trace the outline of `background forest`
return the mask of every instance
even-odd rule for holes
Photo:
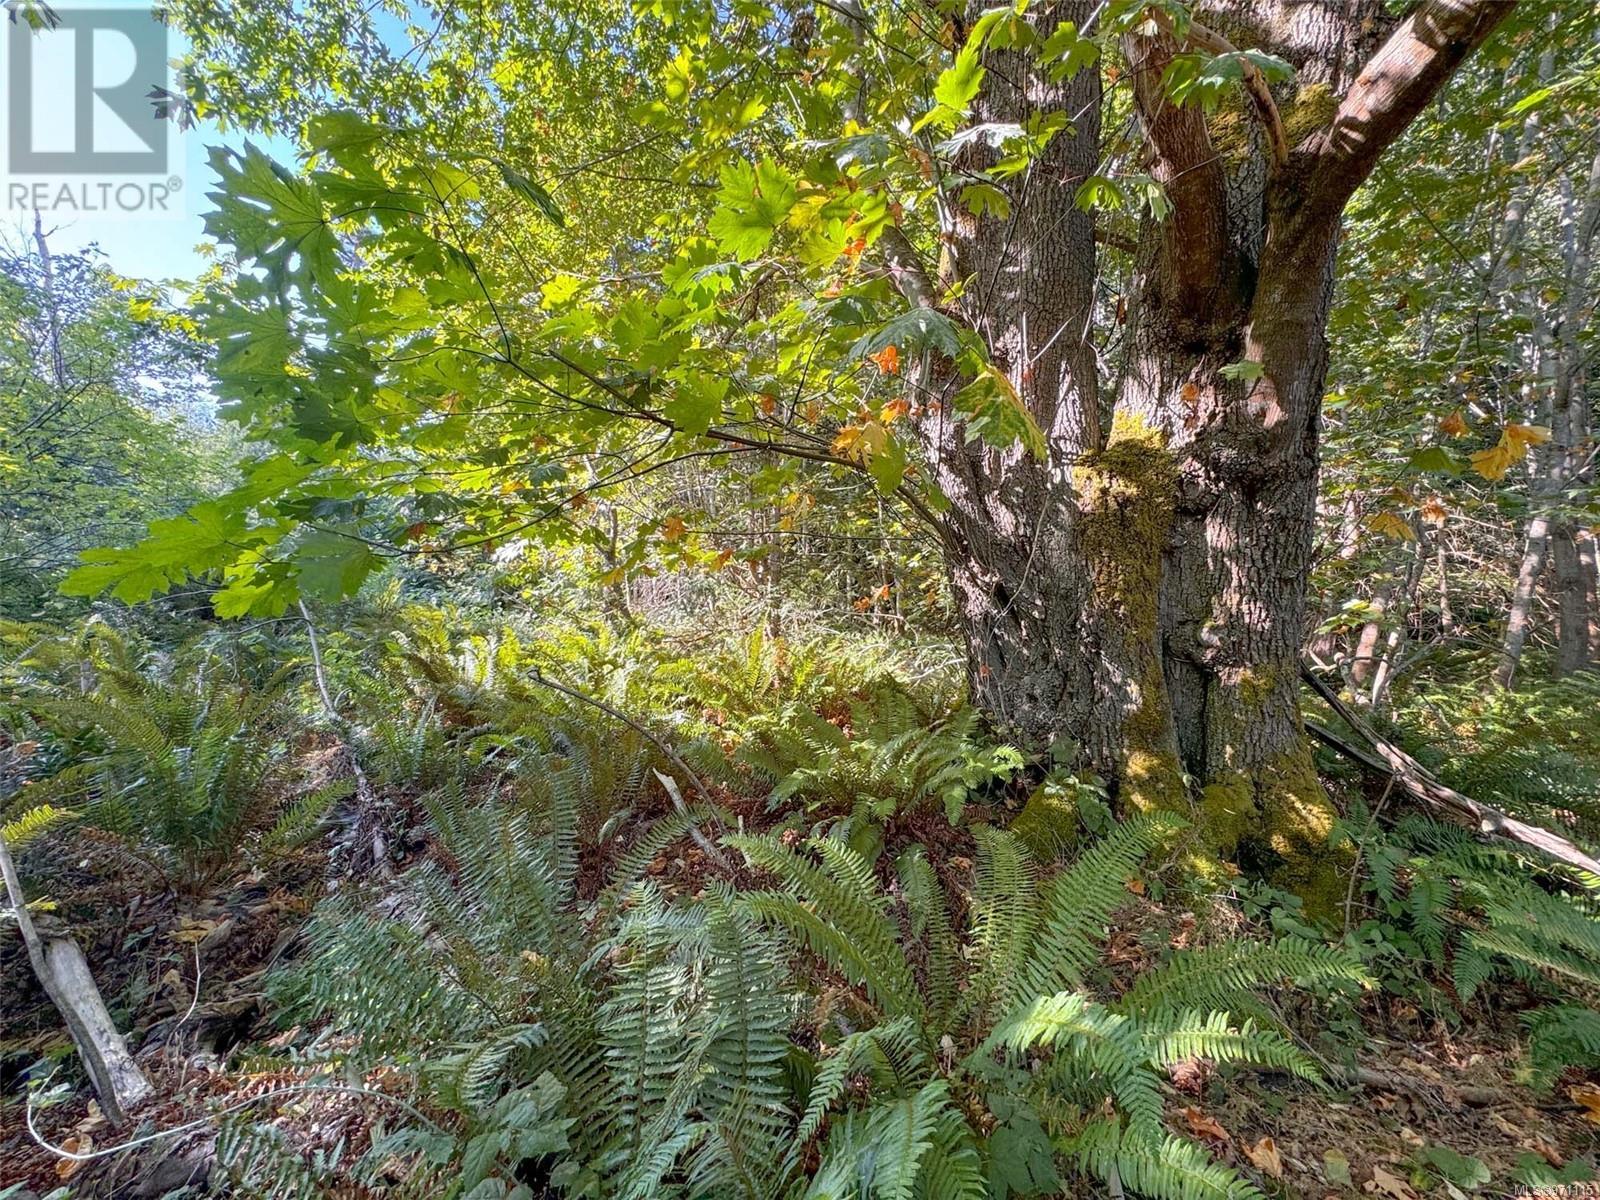
[[[172,0],[164,14],[188,45],[179,118],[298,147],[280,162],[252,141],[214,150],[205,273],[181,284],[121,277],[105,254],[62,250],[38,213],[0,245],[0,849],[0,1197],[1016,1197],[1501,1196],[1600,1177],[1600,499],[1595,486],[1600,216],[1600,13],[1589,3],[1350,3],[558,0],[230,5]],[[58,14],[23,2],[11,22],[50,38]]]

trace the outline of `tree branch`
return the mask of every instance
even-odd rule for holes
[[[891,281],[906,300],[915,307],[932,309],[937,306],[937,292],[918,252],[902,229],[894,225],[888,225],[880,235],[877,242],[882,252],[886,271]]]
[[[1223,277],[1228,253],[1226,181],[1222,165],[1210,139],[1200,108],[1172,105],[1162,85],[1163,74],[1180,47],[1169,25],[1153,35],[1128,35],[1125,48],[1133,73],[1135,103],[1154,157],[1151,174],[1165,189],[1174,211],[1159,227],[1165,272],[1177,288],[1170,299],[1176,308],[1203,312]]]
[[[1313,723],[1307,728],[1336,750],[1346,754],[1367,768],[1389,774],[1406,792],[1437,816],[1475,830],[1480,836],[1504,838],[1538,850],[1557,861],[1588,874],[1600,876],[1600,862],[1562,835],[1521,821],[1443,785],[1402,749],[1380,736],[1346,705],[1328,685],[1302,662],[1301,676],[1372,752],[1358,749]]]
[[[1274,167],[1282,167],[1287,162],[1289,149],[1282,119],[1267,81],[1257,67],[1246,58],[1241,63],[1244,84],[1266,129],[1270,153]],[[1228,39],[1197,21],[1190,20],[1187,32],[1189,41],[1201,48],[1216,54],[1235,54],[1239,51]],[[1159,20],[1166,21],[1164,14]]]
[[[1380,157],[1436,95],[1457,68],[1513,9],[1517,0],[1423,0],[1369,60],[1345,96],[1329,128],[1311,148],[1318,158],[1310,190],[1315,207],[1340,209],[1371,172]]]

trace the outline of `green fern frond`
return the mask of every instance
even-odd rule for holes
[[[743,853],[752,864],[777,876],[788,887],[786,893],[758,892],[745,895],[742,901],[760,918],[778,925],[850,980],[866,989],[869,999],[888,1017],[923,1014],[923,1005],[910,968],[899,946],[883,899],[863,859],[841,843],[814,839],[806,845],[824,859],[820,869],[771,838],[737,836],[726,839],[726,844]]]
[[[267,851],[288,850],[302,845],[316,835],[332,807],[354,792],[354,780],[342,777],[311,791],[285,809],[279,819],[263,837],[262,848]]]
[[[1587,986],[1600,986],[1600,963],[1573,952],[1567,948],[1530,935],[1525,931],[1512,928],[1492,927],[1488,929],[1469,930],[1465,935],[1468,946],[1478,950],[1502,956],[1537,973],[1568,979]]]
[[[1153,850],[1179,830],[1183,823],[1177,818],[1162,813],[1124,821],[1041,888],[1042,907],[1037,937],[1017,982],[1002,993],[1008,997],[1043,996],[1074,989],[1082,983],[1084,972],[1095,959],[1111,913],[1129,899],[1124,885]]]
[[[1216,1161],[1198,1144],[1176,1136],[1145,1137],[1120,1128],[1114,1122],[1100,1121],[1087,1126],[1074,1141],[1070,1152],[1080,1168],[1103,1180],[1116,1180],[1120,1186],[1156,1200],[1263,1200],[1262,1191],[1232,1168]]]
[[[1495,968],[1493,956],[1471,945],[1464,944],[1456,947],[1451,964],[1451,978],[1458,997],[1464,1002],[1469,1002],[1480,988],[1493,976]]]
[[[897,873],[909,915],[911,936],[921,947],[925,956],[924,989],[931,1017],[940,1024],[950,1015],[956,1003],[959,951],[945,894],[923,846],[914,845],[901,853],[896,862]]]
[[[1101,1080],[1130,1120],[1129,1128],[1151,1133],[1161,1125],[1162,1101],[1156,1078],[1146,1067],[1148,1052],[1137,1024],[1078,992],[1064,992],[1027,1002],[998,1023],[985,1042],[981,1054],[1003,1050],[1016,1057],[1038,1047],[1054,1050],[1057,1060],[1071,1059]]]
[[[1562,1005],[1536,1010],[1523,1016],[1529,1035],[1528,1053],[1535,1083],[1547,1088],[1563,1070],[1573,1066],[1592,1067],[1600,1064],[1600,1013],[1590,1008],[1574,1005]]]
[[[1163,1069],[1191,1059],[1204,1059],[1217,1064],[1235,1063],[1281,1070],[1308,1080],[1319,1080],[1321,1074],[1314,1060],[1276,1030],[1258,1027],[1248,1019],[1236,1027],[1226,1012],[1189,1011],[1172,1015],[1155,1027],[1141,1023],[1141,1030],[1150,1049],[1150,1062]]]
[[[1267,942],[1235,941],[1174,952],[1164,964],[1141,974],[1117,1007],[1122,1011],[1147,1017],[1187,1009],[1261,1011],[1254,992],[1290,981],[1300,986],[1346,983],[1369,987],[1371,979],[1357,957],[1342,949],[1293,936]]]
[[[77,815],[73,810],[60,808],[47,804],[39,804],[24,811],[13,819],[0,826],[0,836],[14,850],[19,849],[56,827],[75,819]]]
[[[973,1008],[982,1011],[993,1001],[1007,1007],[1016,993],[1016,984],[1024,976],[1029,957],[1037,951],[1035,932],[1041,919],[1036,861],[1021,839],[1011,831],[979,826],[972,830],[977,844],[976,876],[972,916],[973,954],[977,968],[969,1000]]]

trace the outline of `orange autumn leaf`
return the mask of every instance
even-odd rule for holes
[[[1423,520],[1435,526],[1443,526],[1448,516],[1448,510],[1444,503],[1437,497],[1430,497],[1421,504],[1420,513]]]
[[[668,542],[675,542],[681,539],[686,531],[686,526],[681,517],[674,515],[668,517],[663,523],[661,529],[663,539]]]
[[[1231,1137],[1225,1128],[1214,1118],[1194,1105],[1183,1108],[1182,1113],[1191,1131],[1195,1136],[1215,1141],[1225,1146],[1231,1143]]]
[[[1460,410],[1455,410],[1440,422],[1440,432],[1451,437],[1458,437],[1466,435],[1469,431],[1469,425]]]
[[[772,416],[775,412],[777,407],[777,398],[773,395],[769,393],[762,393],[757,398],[757,402],[758,406],[763,413],[768,416]]]
[[[1551,431],[1543,426],[1510,423],[1505,426],[1504,436],[1513,442],[1523,446],[1540,445],[1550,441]]]
[[[1368,518],[1366,524],[1372,531],[1399,541],[1417,541],[1415,532],[1406,520],[1393,512],[1383,512]]]
[[[1583,1116],[1588,1123],[1600,1125],[1600,1086],[1587,1083],[1573,1086],[1568,1089],[1569,1097],[1584,1109]]]
[[[70,1154],[86,1154],[92,1152],[93,1140],[86,1134],[80,1136],[75,1134],[66,1138],[62,1144],[62,1149]],[[83,1160],[64,1158],[55,1164],[56,1173],[58,1178],[64,1181],[71,1178],[83,1165]]]
[[[834,451],[855,461],[865,464],[884,449],[888,439],[886,428],[876,420],[869,420],[862,423],[844,426],[834,440],[832,447]]]
[[[1510,467],[1525,458],[1530,446],[1543,444],[1551,439],[1550,431],[1543,426],[1508,423],[1503,429],[1501,437],[1495,446],[1471,455],[1472,468],[1484,478],[1493,481],[1503,479]]]
[[[910,410],[910,403],[905,397],[899,397],[885,404],[880,413],[880,419],[885,426],[891,425],[897,420],[907,415]]]
[[[1469,457],[1473,470],[1486,480],[1497,481],[1503,479],[1511,467],[1526,455],[1526,446],[1503,434],[1500,440],[1494,447],[1474,453]]]
[[[868,356],[884,375],[898,375],[900,370],[899,351],[897,345],[889,344],[878,352]]]
[[[1273,1138],[1269,1136],[1263,1136],[1251,1147],[1245,1148],[1245,1155],[1256,1168],[1273,1179],[1281,1179],[1283,1175],[1283,1165],[1282,1158]]]

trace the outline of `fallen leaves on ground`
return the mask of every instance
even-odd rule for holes
[[[1394,1200],[1417,1200],[1416,1193],[1405,1180],[1391,1173],[1382,1167],[1374,1165],[1373,1170],[1373,1178],[1365,1187],[1366,1192],[1387,1196]]]
[[[1215,1141],[1225,1146],[1231,1143],[1231,1137],[1227,1130],[1213,1117],[1196,1107],[1190,1106],[1181,1110],[1191,1131],[1195,1136]]]
[[[1245,1148],[1245,1155],[1256,1168],[1273,1179],[1281,1179],[1283,1175],[1283,1161],[1274,1139],[1270,1136],[1263,1136],[1252,1146]]]

